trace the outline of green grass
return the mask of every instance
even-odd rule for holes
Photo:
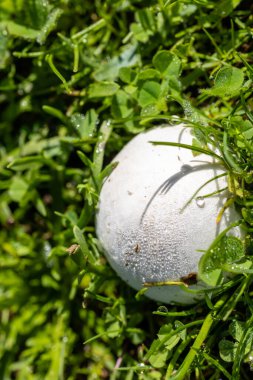
[[[252,92],[253,63],[252,45],[253,21],[251,1],[241,0],[166,0],[148,1],[107,0],[103,1],[57,0],[3,0],[0,4],[0,225],[0,379],[36,380],[123,379],[251,379],[253,366],[252,236],[253,220],[253,135]],[[241,242],[231,242],[220,236],[206,253],[200,264],[201,276],[217,285],[213,296],[192,307],[161,305],[149,300],[126,286],[110,268],[102,254],[94,230],[94,216],[103,179],[114,169],[109,162],[132,136],[155,125],[182,120],[194,127],[196,134],[192,149],[198,153],[213,145],[226,168],[229,178],[230,202],[234,202],[241,214],[240,222],[246,232],[246,251]],[[237,274],[232,280],[222,285],[216,283],[218,270],[219,277],[224,269]],[[212,252],[222,247],[226,255],[215,261]]]

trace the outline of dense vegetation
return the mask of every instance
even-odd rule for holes
[[[123,379],[251,379],[253,364],[252,244],[251,237],[253,222],[253,116],[252,112],[253,44],[253,9],[251,0],[104,0],[85,1],[75,0],[2,0],[0,4],[0,204],[0,330],[0,379],[36,380]],[[212,269],[207,276],[211,284],[215,284],[217,272],[225,269],[237,274],[228,283],[217,287],[214,296],[193,307],[158,305],[127,287],[107,264],[95,235],[94,216],[103,178],[113,169],[109,163],[112,158],[132,136],[157,124],[184,120],[198,131],[192,145],[197,149],[207,149],[211,142],[218,149],[228,173],[231,196],[227,203],[235,202],[241,214],[241,224],[246,233],[246,252],[240,241],[230,253],[228,246],[223,247],[226,256],[215,261],[209,251],[205,257]],[[208,269],[202,267],[203,276]]]

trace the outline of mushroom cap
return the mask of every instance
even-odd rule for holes
[[[117,166],[105,181],[102,187],[96,221],[96,231],[107,258],[113,268],[124,281],[137,290],[141,289],[145,282],[154,283],[168,281],[179,281],[198,272],[198,262],[203,253],[211,244],[216,236],[233,222],[240,218],[233,206],[226,209],[219,224],[215,223],[217,216],[228,197],[228,191],[216,192],[227,187],[227,181],[226,176],[211,181],[199,191],[196,197],[186,207],[186,204],[202,185],[213,178],[225,172],[224,166],[212,157],[204,154],[194,156],[191,150],[173,146],[153,145],[150,141],[171,142],[192,145],[192,139],[191,128],[181,124],[174,126],[162,126],[137,135],[120,151],[113,161],[119,162]],[[150,298],[165,303],[191,304],[202,298],[202,294],[188,292],[178,285],[168,285],[164,286],[153,286],[144,294]],[[192,289],[206,289],[205,284],[200,282],[188,288]],[[240,228],[236,227],[229,232],[236,236],[241,236]]]

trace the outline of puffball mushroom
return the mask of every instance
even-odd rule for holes
[[[137,290],[141,289],[144,283],[156,283],[170,281],[180,282],[198,272],[198,262],[203,253],[211,244],[216,236],[233,222],[240,218],[233,206],[225,210],[220,222],[216,222],[217,216],[227,199],[228,191],[218,191],[227,187],[227,180],[225,176],[212,180],[201,189],[190,203],[188,202],[203,184],[225,172],[225,167],[211,156],[203,154],[193,156],[192,150],[174,146],[155,145],[150,142],[171,142],[192,145],[192,129],[180,124],[175,126],[162,126],[137,135],[124,147],[114,159],[118,164],[103,184],[100,196],[99,206],[96,219],[96,231],[107,258],[113,268],[124,281]],[[180,286],[171,284],[164,286],[153,286],[148,289],[145,295],[152,299],[165,303],[173,303],[190,304],[195,302],[203,296],[187,292]],[[201,289],[206,288],[203,283],[198,282],[188,288],[193,289]],[[238,226],[229,232],[236,236],[240,236],[240,230]]]

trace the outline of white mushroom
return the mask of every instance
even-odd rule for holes
[[[216,236],[239,217],[238,213],[231,207],[225,211],[219,224],[215,223],[217,216],[228,197],[228,191],[216,192],[228,186],[226,176],[211,181],[201,189],[194,199],[186,206],[193,195],[203,184],[220,174],[225,173],[225,169],[220,162],[214,160],[211,156],[203,154],[194,156],[191,150],[180,147],[170,146],[154,145],[149,141],[178,142],[192,146],[192,138],[191,129],[181,124],[176,126],[163,126],[140,134],[131,140],[113,160],[118,162],[117,166],[104,183],[101,191],[99,207],[96,222],[96,231],[109,262],[121,278],[134,288],[138,290],[142,288],[144,283],[154,283],[166,281],[181,281],[198,271],[198,262],[203,253],[210,245]],[[168,285],[150,287],[145,295],[153,299],[166,303],[177,303],[188,304],[193,303],[202,296],[187,292],[178,285]],[[235,228],[230,232],[236,236],[240,236],[240,228]],[[189,287],[195,289],[202,289],[204,284],[198,283]]]

